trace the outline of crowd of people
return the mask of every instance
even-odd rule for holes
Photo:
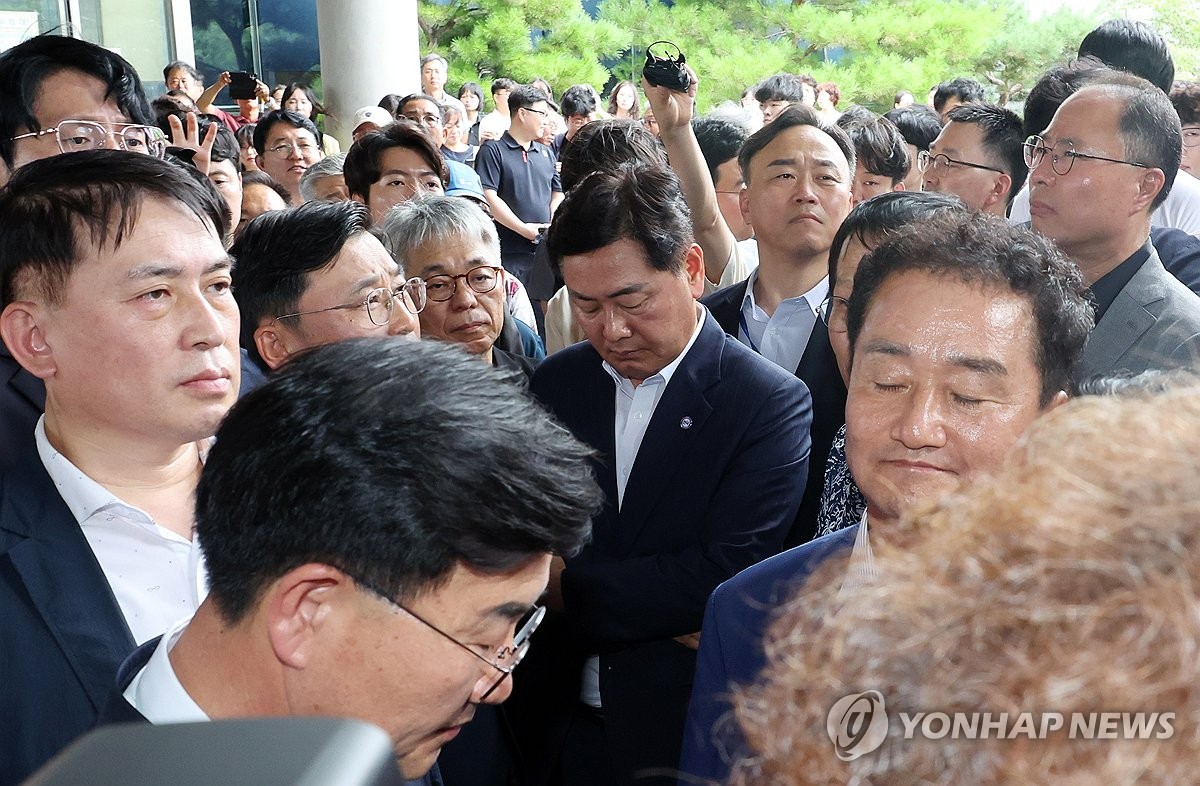
[[[371,721],[390,734],[403,778],[427,786],[604,786],[715,783],[1189,782],[1200,726],[1194,681],[1200,609],[1193,569],[1200,510],[1193,491],[1200,445],[1200,83],[1176,82],[1169,46],[1145,24],[1114,19],[1088,34],[1069,63],[1049,64],[1018,115],[963,76],[933,86],[926,106],[902,89],[884,116],[849,102],[835,84],[792,73],[772,74],[702,117],[695,108],[703,75],[686,66],[687,91],[621,80],[604,99],[593,86],[495,80],[447,92],[448,61],[436,53],[420,60],[421,91],[357,110],[342,141],[324,132],[325,109],[309,85],[256,86],[232,113],[215,106],[232,75],[206,80],[187,62],[165,66],[166,94],[149,101],[136,71],[118,54],[73,37],[37,36],[0,54],[0,699],[0,784],[18,783],[93,727],[121,721],[163,724],[265,715],[335,715]],[[845,756],[829,713],[842,696],[876,690],[899,712],[1172,712],[1172,739],[916,739],[894,722],[871,750]]]

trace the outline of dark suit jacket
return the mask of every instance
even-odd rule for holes
[[[1153,369],[1170,370],[1180,368],[1200,371],[1200,298],[1163,267],[1155,247],[1147,242],[1150,256],[1121,291],[1090,334],[1079,364],[1077,380],[1081,381],[1093,376],[1119,373],[1136,374]]]
[[[858,528],[856,524],[775,556],[749,568],[718,587],[709,600],[705,613],[696,673],[680,765],[682,786],[690,786],[710,778],[715,783],[725,783],[731,765],[742,752],[743,740],[732,717],[729,697],[732,686],[752,683],[765,664],[763,638],[777,608],[827,559],[852,551]]]
[[[794,374],[808,386],[812,399],[812,450],[805,493],[794,525],[785,540],[785,546],[790,547],[807,542],[815,536],[827,461],[835,435],[844,423],[847,392],[828,338],[827,327],[817,318],[811,336]],[[741,309],[748,283],[744,281],[710,294],[702,300],[725,332],[736,339],[739,331]]]
[[[28,448],[0,476],[0,673],[4,680],[0,693],[0,714],[7,727],[0,745],[0,783],[17,783],[91,726],[106,701],[117,667],[134,648],[135,643],[102,570],[73,515],[62,500],[44,468],[30,436]]]
[[[593,469],[606,497],[605,507],[593,520],[593,539],[578,556],[569,559],[561,578],[566,620],[561,639],[542,637],[532,651],[559,669],[560,685],[543,688],[564,701],[556,710],[568,711],[578,700],[583,655],[600,653],[600,685],[608,747],[622,786],[641,770],[656,767],[672,772],[677,763],[696,652],[672,639],[699,630],[705,601],[715,586],[738,571],[780,550],[803,494],[809,455],[810,397],[801,382],[725,335],[707,313],[699,336],[668,385],[649,424],[625,489],[624,503],[618,511],[615,469],[615,388],[595,349],[583,342],[549,356],[534,375],[530,390],[579,438],[597,451]],[[515,689],[531,683],[525,665]],[[561,728],[561,716],[547,710],[548,721]],[[664,780],[636,780],[640,786]]]

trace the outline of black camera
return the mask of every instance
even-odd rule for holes
[[[691,80],[684,66],[685,58],[678,46],[668,41],[657,41],[647,47],[646,62],[642,74],[651,85],[663,87],[679,92],[688,92]],[[660,44],[666,45],[661,51],[663,56],[655,55],[654,48]],[[674,57],[670,54],[671,48],[675,53]]]
[[[235,100],[240,99],[250,99],[256,96],[258,79],[256,74],[245,72],[231,72],[230,77],[229,94],[231,99]]]

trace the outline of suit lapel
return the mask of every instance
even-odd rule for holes
[[[741,306],[746,294],[747,282],[744,281],[709,295],[701,301],[708,309],[723,331],[736,339],[739,329],[739,321],[741,313]]]
[[[13,467],[6,481],[7,492],[0,503],[0,525],[18,538],[6,555],[22,581],[32,603],[66,657],[97,711],[102,710],[119,664],[135,648],[135,642],[100,567],[79,526],[54,487],[35,453]]]
[[[1080,364],[1081,378],[1109,372],[1118,360],[1124,356],[1156,322],[1155,316],[1147,310],[1146,306],[1165,298],[1165,288],[1155,275],[1156,270],[1163,270],[1156,252],[1151,246],[1150,256],[1120,292],[1090,335],[1084,349]]]
[[[686,464],[686,457],[696,456],[705,424],[713,408],[706,396],[707,390],[720,381],[720,365],[725,335],[717,323],[705,314],[705,322],[695,343],[673,376],[656,408],[640,447],[627,484],[620,516],[619,537],[625,547],[631,546],[648,521],[663,489],[670,488],[678,471]]]

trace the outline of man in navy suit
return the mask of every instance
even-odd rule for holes
[[[736,686],[752,683],[764,664],[762,640],[775,608],[791,597],[817,567],[829,559],[851,554],[841,591],[853,592],[857,576],[872,572],[871,540],[888,537],[900,516],[914,501],[939,497],[998,467],[1028,425],[1040,414],[1064,402],[1093,319],[1078,269],[1051,244],[1025,228],[1010,226],[1001,217],[948,210],[906,230],[862,258],[846,315],[852,363],[847,404],[846,455],[850,470],[868,504],[863,521],[759,563],[718,587],[707,606],[681,764],[681,784],[726,780],[731,762],[744,751],[730,711],[729,694]]]
[[[229,285],[231,261],[222,244],[230,220],[221,197],[208,184],[178,164],[131,151],[99,150],[51,157],[23,165],[0,195],[0,335],[16,363],[45,386],[45,410],[0,479],[0,659],[5,675],[0,711],[10,729],[0,750],[0,782],[17,781],[92,724],[119,663],[135,647],[195,610],[204,591],[202,560],[192,537],[191,499],[209,440],[239,391],[238,314]]]
[[[375,723],[390,735],[403,776],[419,783],[438,782],[429,774],[443,745],[455,738],[483,705],[499,704],[511,693],[512,676],[545,612],[535,604],[546,587],[552,554],[572,555],[589,535],[589,515],[601,501],[584,448],[499,373],[458,350],[433,342],[400,342],[385,337],[349,340],[317,347],[289,361],[260,389],[238,404],[221,426],[196,493],[196,533],[208,557],[210,593],[195,614],[137,651],[123,666],[106,720],[139,719],[158,724],[238,717],[313,714],[355,718]],[[494,764],[481,755],[474,765],[484,771]]]
[[[804,492],[809,450],[810,398],[802,382],[727,336],[696,299],[703,289],[703,253],[693,241],[689,212],[674,174],[659,167],[592,173],[575,188],[558,211],[548,238],[550,256],[560,264],[572,307],[588,340],[552,355],[536,372],[530,388],[573,433],[596,450],[593,466],[607,500],[593,523],[594,538],[578,556],[552,565],[550,602],[561,614],[556,647],[548,647],[530,680],[531,702],[552,730],[537,743],[556,783],[613,786],[670,782],[678,756],[705,597],[720,581],[780,549]]]

